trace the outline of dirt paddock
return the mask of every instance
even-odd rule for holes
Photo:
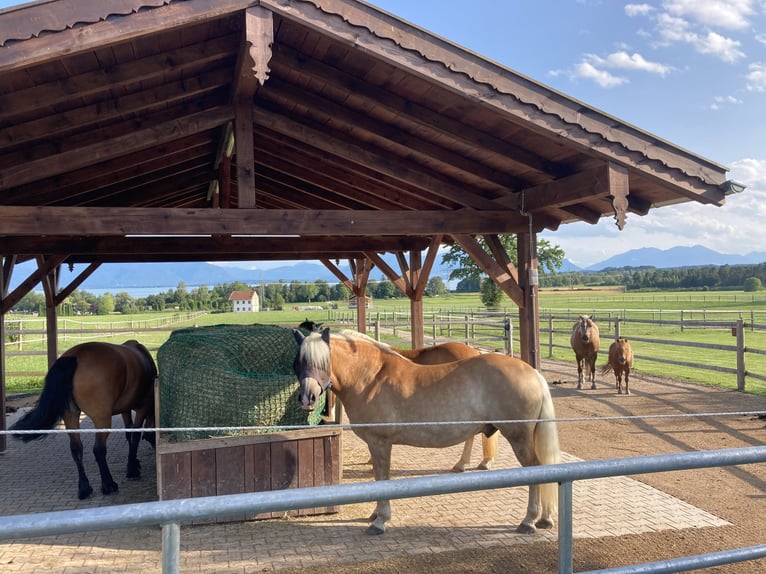
[[[277,570],[283,573],[303,572],[343,574],[383,572],[496,573],[503,572],[548,573],[557,571],[556,532],[524,537],[511,532],[524,512],[526,489],[508,489],[463,499],[448,496],[393,501],[394,520],[390,532],[379,538],[362,534],[373,503],[344,506],[338,514],[233,524],[182,527],[182,572],[251,572]],[[590,420],[599,417],[713,413],[766,412],[766,398],[635,373],[631,383],[632,396],[616,395],[613,378],[601,377],[598,390],[576,390],[575,364],[544,361],[543,372],[550,383],[558,417],[577,420],[559,423],[561,449],[570,457],[587,460],[763,445],[766,441],[766,421],[752,415]],[[627,481],[679,503],[669,512],[699,512],[703,522],[690,525],[682,520],[624,535],[625,529],[610,529],[610,517],[629,514],[636,500],[626,500],[622,490],[598,491],[599,529],[575,513],[574,571],[598,569],[766,543],[766,464],[633,476]],[[38,444],[9,441],[9,449],[0,459],[0,479],[4,490],[0,515],[136,502],[156,499],[152,451],[143,451],[145,478],[139,484],[119,481],[125,460],[116,452],[124,441],[110,438],[110,458],[122,491],[114,497],[93,496],[89,501],[76,501],[76,473],[63,438],[57,435]],[[76,534],[0,543],[0,567],[5,572],[159,572],[161,568],[159,528]],[[395,477],[448,471],[461,449],[457,446],[444,453],[395,447],[393,462]],[[344,482],[371,480],[364,445],[350,433],[344,433]],[[707,569],[711,572],[754,574],[766,571],[766,559]],[[508,445],[501,442],[500,467],[515,464]],[[478,462],[481,441],[476,441],[473,458]],[[91,481],[97,477],[94,467],[90,469]],[[597,485],[582,485],[583,492]]]

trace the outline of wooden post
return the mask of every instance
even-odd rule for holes
[[[521,358],[537,369],[540,369],[539,336],[539,321],[537,269],[537,244],[535,234],[521,233],[517,237],[517,248],[519,279],[519,284],[523,292],[524,306],[519,308],[519,336],[521,351]]]
[[[7,365],[5,353],[5,342],[6,338],[5,319],[5,314],[2,303],[7,294],[6,283],[4,275],[5,258],[0,256],[0,413],[2,413],[2,419],[0,422],[0,430],[7,431],[7,426],[5,413],[6,409],[6,377]],[[7,437],[3,433],[0,437],[0,453],[5,452],[7,448]]]
[[[746,378],[745,355],[744,324],[743,320],[741,317],[737,319],[736,326],[737,363],[737,386],[738,390],[744,392],[745,390]]]

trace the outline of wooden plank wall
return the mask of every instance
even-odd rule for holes
[[[173,443],[161,440],[157,447],[157,461],[158,493],[160,500],[165,500],[338,484],[342,481],[341,446],[341,429],[330,426],[320,426],[298,431],[241,437],[228,437]],[[223,522],[282,517],[285,513],[265,513],[252,516],[235,516],[196,522]],[[334,513],[339,509],[333,506],[291,511],[286,514],[293,516]]]

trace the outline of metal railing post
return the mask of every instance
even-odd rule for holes
[[[559,482],[558,493],[558,518],[559,522],[558,529],[558,549],[559,574],[572,574],[573,570],[573,528],[572,521],[573,481]]]
[[[177,522],[167,523],[162,525],[162,574],[178,574],[180,571],[180,524]]]

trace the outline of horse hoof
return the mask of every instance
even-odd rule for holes
[[[516,532],[522,534],[533,534],[537,531],[534,525],[526,524],[527,523],[522,523],[517,527]]]
[[[538,520],[535,524],[537,528],[542,529],[552,529],[554,526],[554,522],[552,519],[548,518],[545,518]]]
[[[582,383],[578,383],[577,385],[577,389],[580,390],[582,389]]]
[[[102,494],[105,495],[109,495],[117,493],[119,489],[118,485],[115,483],[111,484],[106,484],[102,485]]]
[[[593,383],[590,388],[593,390],[597,389],[597,387],[595,383]]]
[[[478,470],[490,470],[491,467],[489,463],[486,463],[482,462],[475,468]]]
[[[131,481],[138,481],[142,478],[141,477],[140,473],[133,475],[128,475],[126,476],[126,480]]]
[[[465,467],[464,466],[460,464],[457,464],[450,470],[454,473],[461,473],[465,471]]]
[[[379,527],[374,524],[372,524],[365,530],[366,534],[371,535],[381,535],[385,533],[385,529]]]
[[[81,501],[87,498],[91,495],[93,491],[92,487],[88,486],[87,488],[81,488],[78,492],[78,497]]]

